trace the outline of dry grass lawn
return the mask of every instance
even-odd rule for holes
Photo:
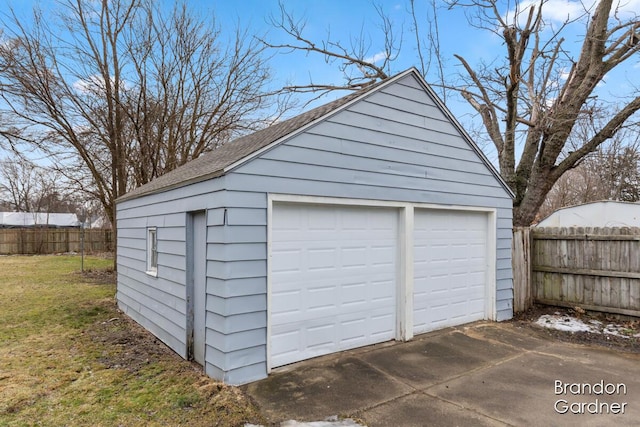
[[[185,361],[117,310],[114,298],[115,286],[111,269],[112,259],[90,257],[84,261],[90,274],[80,275],[80,258],[76,256],[2,256],[0,262],[0,426],[232,426],[264,422],[259,412],[237,388],[223,385],[203,375],[195,365]]]

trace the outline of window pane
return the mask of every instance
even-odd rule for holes
[[[149,229],[148,237],[149,239],[149,268],[153,270],[157,269],[157,234],[156,229]]]

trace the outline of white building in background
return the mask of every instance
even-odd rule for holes
[[[538,227],[640,227],[640,203],[635,203],[615,201],[599,201],[580,205],[572,206],[559,209],[551,214],[536,225]]]
[[[78,219],[77,215],[72,213],[42,213],[20,212],[0,212],[0,228],[13,228],[36,227],[53,227],[57,228],[76,227],[80,227],[81,223]]]

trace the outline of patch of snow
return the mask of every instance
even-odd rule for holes
[[[578,319],[557,313],[553,315],[543,315],[535,322],[540,326],[563,331],[574,332],[598,332],[597,328],[593,325],[588,325]]]
[[[330,420],[326,421],[300,422],[293,420],[286,421],[281,423],[281,427],[362,427],[362,425],[357,423],[351,419],[342,419],[344,420],[334,421]]]
[[[629,334],[630,330],[622,326],[614,324],[609,324],[601,331],[605,334],[613,335],[622,337],[629,338],[631,335]],[[635,334],[637,335],[632,335],[636,337],[640,334]]]
[[[540,326],[563,331],[574,332],[585,332],[619,336],[620,337],[629,338],[631,331],[622,325],[612,324],[605,325],[600,321],[592,319],[585,323],[581,320],[571,316],[556,312],[552,315],[546,314],[541,316],[535,323]],[[631,336],[636,337],[640,337],[640,333]]]
[[[363,427],[363,425],[356,422],[350,418],[339,420],[337,416],[332,416],[322,421],[304,422],[293,420],[284,421],[280,425],[280,427]],[[245,424],[244,427],[263,427],[265,426],[250,424]]]

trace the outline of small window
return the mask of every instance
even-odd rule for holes
[[[148,229],[147,240],[147,273],[156,277],[157,273],[157,231],[155,227]]]

